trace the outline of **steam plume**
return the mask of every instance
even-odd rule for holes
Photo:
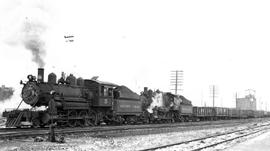
[[[14,89],[10,87],[5,87],[3,84],[1,88],[0,86],[0,101],[4,101],[11,98],[14,92]]]

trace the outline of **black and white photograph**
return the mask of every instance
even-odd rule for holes
[[[0,0],[0,151],[193,151],[270,151],[270,67],[270,1],[265,0],[102,0]]]

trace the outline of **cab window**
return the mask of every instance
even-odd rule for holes
[[[111,96],[113,95],[113,89],[112,88],[108,88],[108,96],[112,97]]]
[[[104,86],[101,86],[100,92],[100,96],[108,96],[108,88]]]
[[[106,87],[104,87],[104,96],[108,96],[108,88]]]
[[[104,86],[101,86],[100,91],[100,96],[104,96]]]

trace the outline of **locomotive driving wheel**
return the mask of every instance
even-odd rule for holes
[[[87,119],[86,117],[85,120],[86,125],[93,126],[97,125],[97,116],[95,112],[93,111],[89,111]]]
[[[183,122],[184,120],[182,116],[177,112],[174,112],[173,114],[173,118],[175,122]]]
[[[77,114],[76,110],[71,110],[70,112],[69,110],[68,117],[68,123],[67,123],[69,127],[76,127],[77,123],[76,119],[77,115]]]
[[[80,111],[79,116],[79,117],[83,118],[79,121],[79,125],[82,127],[89,126],[88,122],[87,121],[88,118],[87,111]]]

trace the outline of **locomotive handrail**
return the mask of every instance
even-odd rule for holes
[[[23,98],[20,103],[16,109],[17,110],[18,110],[20,106],[23,101]]]
[[[8,127],[14,127],[18,126],[20,120],[18,120],[22,117],[23,113],[24,112],[20,112],[17,118],[8,122],[7,120],[8,123],[7,124]]]

